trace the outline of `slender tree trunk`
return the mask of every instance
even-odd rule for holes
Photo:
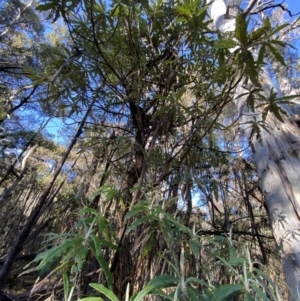
[[[52,188],[57,178],[60,173],[62,168],[70,153],[76,143],[82,132],[83,127],[94,103],[92,102],[79,126],[76,134],[72,140],[59,165],[54,172],[51,180],[44,190],[38,202],[35,207],[32,211],[27,221],[22,230],[13,244],[9,252],[5,257],[5,261],[0,272],[0,288],[3,286],[13,264],[15,259],[21,250],[25,242],[29,236],[32,229],[36,224],[40,215],[41,210],[47,201]]]
[[[269,113],[266,119],[266,124],[268,128],[268,132],[261,128],[262,145],[254,134],[248,122],[253,122],[254,114],[246,106],[247,95],[236,97],[248,92],[242,86],[242,80],[236,91],[235,103],[239,111],[242,113],[240,123],[242,125],[252,147],[253,157],[255,161],[259,178],[259,183],[265,197],[266,206],[273,230],[274,236],[278,245],[281,255],[286,282],[291,291],[290,296],[290,300],[296,300],[300,293],[300,179],[300,131],[294,120],[291,111],[286,107],[281,107],[287,112],[287,116],[283,116],[284,123],[280,122],[272,113]],[[235,30],[235,19],[226,19],[226,6],[224,0],[215,0],[211,6],[211,14],[216,28],[223,32]],[[266,70],[262,70],[260,74],[265,95],[268,97],[272,89],[277,91]],[[258,122],[263,110],[258,110],[255,113],[256,119]],[[256,2],[252,0],[250,4]]]

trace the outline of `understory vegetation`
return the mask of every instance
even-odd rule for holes
[[[204,301],[298,300],[300,296],[289,279],[286,258],[291,254],[297,267],[298,250],[292,246],[292,241],[298,242],[300,228],[285,226],[297,214],[300,202],[298,186],[289,181],[282,162],[294,158],[290,168],[299,161],[299,113],[297,99],[299,88],[299,58],[297,49],[299,21],[287,7],[277,1],[227,1],[225,18],[217,18],[210,1],[200,0],[115,0],[111,1],[91,0],[46,0],[40,1],[0,0],[0,281],[0,300],[63,300],[118,301],[163,300]],[[274,159],[281,173],[273,166],[263,168],[272,174],[278,190],[288,191],[286,199],[276,203],[279,209],[272,207],[269,188],[263,182],[257,157],[258,146],[270,148],[265,157]],[[274,148],[265,135],[281,140],[271,130],[279,130],[289,141],[281,144],[287,149]],[[234,20],[235,30],[225,31],[216,26],[220,20]],[[293,214],[283,213],[286,200],[293,204]],[[271,89],[267,88],[266,71],[274,84]],[[224,0],[215,0],[215,5],[225,6]],[[282,239],[279,225],[287,229]],[[242,116],[248,114],[252,118],[245,122]],[[300,169],[294,178],[300,177]]]

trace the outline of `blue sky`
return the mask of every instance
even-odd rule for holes
[[[288,7],[290,11],[294,14],[299,13],[300,11],[300,0],[285,0],[285,3],[288,4]]]

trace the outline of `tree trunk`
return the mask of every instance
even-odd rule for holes
[[[245,132],[251,146],[252,147],[253,157],[256,163],[260,186],[264,194],[266,206],[273,230],[273,233],[279,248],[281,255],[286,282],[290,289],[290,300],[296,300],[300,293],[300,183],[300,131],[289,108],[287,107],[281,107],[288,115],[283,117],[284,123],[280,122],[273,114],[269,113],[266,119],[266,125],[269,132],[262,128],[261,132],[262,144],[253,133],[251,126],[249,126],[249,122],[253,122],[254,113],[245,106],[247,99],[247,94],[241,97],[236,97],[248,92],[242,87],[243,81],[242,79],[236,90],[235,104],[241,113],[240,123]],[[211,16],[214,22],[216,28],[222,32],[231,31],[235,30],[235,19],[226,19],[226,6],[224,0],[214,0],[211,6]],[[260,74],[265,95],[269,98],[272,88],[275,93],[277,91],[266,70],[262,70]],[[261,117],[262,109],[255,112],[256,122],[263,119]]]
[[[57,178],[60,173],[62,168],[70,153],[77,141],[81,134],[87,118],[95,101],[93,101],[89,107],[78,128],[77,132],[71,142],[59,165],[54,172],[52,178],[48,184],[45,188],[37,204],[31,213],[26,223],[13,244],[9,252],[5,257],[5,261],[0,272],[0,289],[5,283],[5,281],[10,272],[10,271],[15,259],[21,250],[25,242],[29,236],[33,228],[36,224],[40,215],[40,213],[43,207],[48,200],[50,193]]]

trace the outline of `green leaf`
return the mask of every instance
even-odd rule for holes
[[[78,271],[81,271],[83,268],[84,263],[88,252],[89,250],[87,246],[86,245],[82,245],[79,249],[76,250],[75,261],[77,265],[78,269]],[[70,257],[72,257],[71,255]]]
[[[251,287],[255,292],[258,297],[260,297],[261,300],[266,301],[270,301],[270,300],[266,295],[260,288],[255,285],[251,285]]]
[[[246,14],[244,13],[240,13],[236,18],[236,24],[235,35],[237,39],[242,45],[246,45],[247,43],[247,29]]]
[[[117,297],[112,291],[108,289],[104,286],[101,284],[93,283],[88,284],[93,288],[99,292],[103,294],[109,299],[112,301],[119,301]]]
[[[249,77],[254,86],[260,86],[259,82],[258,81],[258,73],[257,69],[255,65],[254,59],[250,51],[247,51],[246,68],[246,73]]]
[[[187,287],[187,294],[189,298],[189,300],[193,301],[197,301],[201,300],[199,295],[197,294],[197,290],[191,287]]]
[[[254,297],[248,292],[247,291],[244,297],[244,301],[255,301]]]
[[[110,271],[108,264],[104,258],[101,253],[97,256],[97,259],[99,262],[104,273],[106,277],[109,288],[112,288],[112,284],[113,280],[112,273]]]
[[[87,297],[79,299],[76,301],[103,301],[103,299],[99,297]]]
[[[149,206],[147,202],[143,201],[141,201],[141,202],[132,208],[126,215],[125,219],[126,221],[130,219],[132,217],[140,213],[146,213],[144,212],[148,211],[148,206]]]
[[[114,244],[111,242],[105,239],[103,239],[102,242],[103,245],[112,248],[110,249],[118,250],[118,246],[115,244]]]
[[[186,284],[193,283],[199,284],[204,286],[209,287],[209,284],[206,282],[195,277],[190,277],[186,279]]]
[[[275,58],[278,61],[284,66],[286,66],[285,62],[283,57],[274,46],[269,43],[266,44],[270,50],[272,54]]]
[[[51,2],[51,3],[42,4],[36,7],[36,10],[43,11],[45,11],[50,10],[55,8],[55,3]]]
[[[180,16],[184,16],[190,18],[191,18],[192,14],[191,16],[191,12],[187,7],[183,6],[177,6],[175,9],[178,15]]]
[[[150,285],[155,286],[153,287],[164,288],[173,287],[177,285],[179,280],[176,277],[168,275],[161,275],[151,280],[147,285],[147,286]]]
[[[60,259],[62,255],[63,255],[69,251],[77,245],[82,243],[83,239],[82,237],[77,237],[73,239],[66,240],[57,246],[55,247],[45,251],[37,255],[37,256],[34,260],[34,262],[42,261],[39,264],[39,268],[42,272],[42,273],[46,271],[55,263]]]
[[[178,283],[178,279],[172,276],[166,275],[163,275],[159,276],[150,281],[149,282],[143,290],[141,290],[133,300],[134,301],[140,301],[147,295],[151,293],[159,293],[158,289],[163,288],[167,288],[176,286]]]
[[[289,23],[284,23],[286,24],[283,24],[277,27],[269,33],[266,37],[267,38],[269,38],[275,34],[280,31],[284,28],[290,25]],[[281,43],[283,43],[282,41]]]
[[[264,27],[267,29],[271,29],[271,23],[269,18],[268,17],[264,19]]]
[[[224,49],[233,48],[237,46],[238,45],[234,40],[230,39],[225,39],[221,40],[215,41],[213,48],[214,49]]]
[[[113,199],[117,193],[117,190],[116,189],[112,189],[108,191],[106,195],[106,200],[109,201]]]
[[[254,105],[255,103],[254,98],[252,93],[250,93],[247,98],[247,106],[252,110],[250,111],[254,112]]]
[[[98,221],[98,231],[99,235],[102,234],[103,231],[105,227],[106,221],[106,219],[101,215],[100,214]]]
[[[70,290],[70,284],[68,276],[66,272],[64,270],[63,275],[63,280],[64,296],[64,300],[67,301],[69,296]]]
[[[142,4],[145,8],[149,8],[149,4],[148,0],[139,0],[136,2]]]
[[[95,252],[96,258],[101,252],[102,244],[100,239],[96,235],[92,234],[88,237],[92,237],[91,238],[93,242],[93,244],[95,248]]]
[[[226,284],[218,287],[215,291],[211,299],[211,301],[223,301],[227,298],[230,298],[237,295],[241,294],[243,290],[243,286],[240,284]]]
[[[283,117],[282,119],[282,114],[284,114],[284,111],[281,110],[279,106],[275,103],[273,103],[269,105],[269,112],[273,113],[278,120],[282,122],[284,122]]]
[[[259,66],[263,64],[264,62],[265,48],[266,50],[265,45],[264,43],[260,48],[258,53],[257,64]]]
[[[153,220],[153,215],[149,215],[151,214],[147,215],[143,217],[138,219],[134,222],[127,228],[126,233],[130,233],[129,232],[137,227],[142,224],[146,224],[145,223],[150,221]]]
[[[260,27],[250,34],[249,38],[249,42],[247,43],[251,43],[251,42],[259,40],[266,32],[266,28],[264,27]]]

